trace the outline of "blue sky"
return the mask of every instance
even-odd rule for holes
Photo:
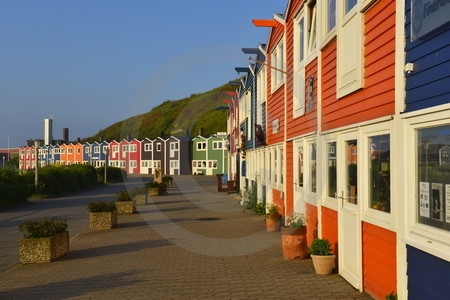
[[[165,1],[141,0],[74,0],[70,1],[54,0],[1,0],[0,5],[0,122],[0,148],[7,147],[8,134],[11,148],[24,145],[27,138],[43,138],[43,119],[52,115],[54,122],[54,138],[61,138],[63,127],[70,128],[70,138],[87,137],[116,122],[137,114],[144,113],[165,100],[175,100],[219,86],[237,77],[234,67],[248,65],[248,56],[241,52],[242,47],[254,47],[259,43],[267,43],[268,29],[254,27],[250,20],[272,18],[274,12],[283,12],[287,2],[283,0],[182,0]]]

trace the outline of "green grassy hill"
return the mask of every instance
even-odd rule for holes
[[[230,99],[230,96],[226,96],[226,91],[233,91],[235,88],[228,84],[222,86],[201,94],[194,94],[187,98],[174,101],[166,101],[154,108],[149,112],[126,119],[101,130],[95,135],[91,137],[83,139],[82,142],[89,142],[100,141],[100,137],[107,141],[126,139],[129,134],[133,138],[142,139],[146,137],[152,138],[160,136],[163,131],[166,137],[171,135],[180,136],[186,136],[188,131],[190,136],[194,136],[198,135],[201,128],[204,128],[204,135],[209,135],[221,131],[226,131],[227,110],[216,110],[217,107],[226,105],[221,100]]]

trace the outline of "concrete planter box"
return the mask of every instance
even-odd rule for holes
[[[148,196],[158,196],[160,195],[160,191],[158,187],[154,188],[149,188],[148,191]]]
[[[146,205],[147,203],[147,194],[139,194],[134,197],[134,200],[137,206],[142,205]]]
[[[50,262],[55,260],[65,255],[69,252],[69,235],[67,231],[50,237],[44,238],[23,238],[20,240],[19,251],[20,262],[25,264],[26,263],[41,263]]]
[[[117,223],[117,210],[112,211],[114,212],[106,212],[90,213],[90,229],[93,230],[107,230],[116,227]]]
[[[120,215],[129,215],[135,213],[136,209],[136,205],[135,201],[116,201],[116,203],[117,213]]]

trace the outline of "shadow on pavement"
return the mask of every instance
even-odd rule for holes
[[[94,276],[74,280],[57,282],[21,288],[0,292],[0,299],[45,299],[49,299],[58,300],[81,296],[93,292],[111,289],[112,286],[117,287],[122,287],[135,284],[144,281],[131,277],[141,271],[129,271],[119,273]]]
[[[119,244],[97,247],[90,248],[77,250],[71,250],[68,255],[60,259],[61,261],[81,259],[103,256],[119,254],[138,251],[144,249],[148,249],[168,246],[173,244],[165,239],[160,239],[158,240],[145,240],[136,242]]]

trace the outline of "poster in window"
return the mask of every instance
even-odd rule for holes
[[[446,222],[449,223],[450,223],[450,184],[446,184],[445,186],[446,204]]]
[[[429,183],[427,182],[420,182],[420,216],[429,218],[430,217],[430,213],[429,188]]]
[[[432,199],[432,217],[433,219],[443,221],[443,184],[439,183],[432,183],[432,191],[431,195]]]

